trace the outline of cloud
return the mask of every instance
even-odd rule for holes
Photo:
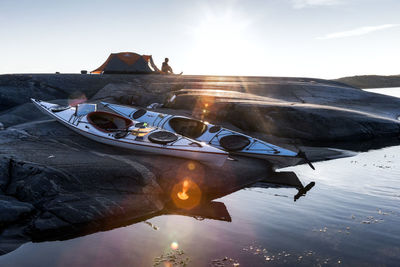
[[[385,24],[383,25],[362,27],[347,31],[332,33],[321,37],[317,37],[317,39],[331,39],[344,38],[348,37],[365,35],[376,31],[379,31],[391,28],[400,26],[400,24]]]
[[[330,6],[337,5],[342,3],[342,0],[291,0],[294,8],[299,9],[311,6]]]

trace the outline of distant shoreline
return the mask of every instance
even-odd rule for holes
[[[362,75],[360,76],[355,76],[345,77],[337,79],[333,79],[332,81],[334,81],[344,83],[349,85],[352,86],[364,89],[390,88],[391,87],[400,87],[400,75],[380,76],[382,75]]]

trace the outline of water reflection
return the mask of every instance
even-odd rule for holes
[[[192,209],[178,208],[172,203],[170,203],[161,211],[148,216],[145,216],[119,224],[108,224],[100,228],[88,228],[88,226],[81,226],[79,229],[74,226],[74,230],[61,229],[50,236],[42,236],[39,234],[33,233],[32,242],[39,242],[63,240],[71,239],[101,231],[106,231],[121,227],[143,222],[155,230],[159,230],[158,226],[150,222],[151,219],[165,215],[178,215],[191,217],[199,221],[209,219],[227,222],[231,222],[232,220],[230,215],[224,203],[215,201],[208,201],[210,202],[203,203]],[[20,238],[7,238],[3,236],[0,239],[0,254],[6,254],[15,250],[25,243],[31,241],[31,239],[27,237],[22,238],[23,236],[22,230],[17,227],[11,231],[16,231],[17,235],[22,237]]]
[[[87,226],[75,227],[72,229],[62,229],[47,236],[43,236],[39,233],[32,233],[30,238],[28,237],[20,239],[4,239],[4,236],[0,240],[0,250],[2,254],[6,254],[16,249],[25,243],[30,241],[37,242],[64,240],[72,239],[101,231],[106,231],[124,226],[132,225],[143,222],[155,230],[159,230],[159,226],[149,221],[152,219],[167,215],[178,215],[193,218],[198,221],[208,220],[212,220],[224,222],[232,222],[232,218],[227,208],[223,202],[212,200],[205,200],[197,205],[189,208],[181,205],[177,205],[175,201],[171,201],[166,205],[164,209],[156,213],[131,220],[123,222],[113,223],[109,223],[97,228]],[[300,197],[305,195],[307,191],[311,189],[313,185],[303,186],[298,177],[294,172],[278,172],[269,176],[269,178],[251,185],[250,187],[269,188],[277,188],[281,187],[290,188],[295,188],[299,191],[294,197],[295,201]],[[178,244],[173,241],[170,246],[178,249]],[[18,232],[18,226],[13,230]],[[182,185],[184,188],[184,180]],[[179,191],[178,193],[183,193]]]
[[[206,203],[189,210],[185,209],[177,209],[170,205],[164,210],[163,215],[179,215],[192,217],[198,220],[210,219],[228,222],[232,221],[231,217],[224,203],[215,201],[210,202]]]
[[[300,198],[305,196],[315,185],[314,181],[310,182],[305,186],[304,186],[295,172],[287,171],[283,171],[281,172],[274,172],[271,176],[264,180],[251,185],[251,187],[266,188],[264,189],[271,188],[278,188],[280,187],[295,188],[299,191],[293,197],[294,201],[296,201]]]
[[[309,190],[310,191],[315,185],[315,182],[310,182],[310,183],[306,185],[306,186],[299,189],[298,188],[298,192],[294,197],[294,201],[298,200],[301,197],[305,196]]]

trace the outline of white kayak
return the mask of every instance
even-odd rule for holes
[[[96,104],[82,104],[75,107],[70,106],[64,107],[55,104],[33,99],[30,100],[41,110],[74,131],[88,138],[101,143],[134,150],[190,159],[196,160],[213,165],[222,166],[227,158],[228,153],[217,148],[211,146],[166,130],[155,127],[148,127],[144,124],[124,117],[116,114],[102,111],[96,111]]]
[[[164,129],[208,144],[215,147],[230,152],[228,153],[251,157],[265,159],[275,163],[284,163],[289,165],[298,163],[302,158],[308,161],[303,152],[297,153],[255,138],[222,127],[198,120],[183,116],[165,114],[146,110],[141,108],[139,109],[120,105],[100,102],[105,106],[117,113],[128,118],[136,120],[141,122],[146,123],[150,126],[159,127]]]

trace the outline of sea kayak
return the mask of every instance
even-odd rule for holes
[[[135,121],[117,114],[103,111],[96,111],[96,104],[81,104],[76,107],[70,106],[63,107],[52,103],[31,99],[32,102],[43,112],[52,117],[74,131],[88,138],[98,142],[110,145],[144,152],[184,158],[196,160],[213,165],[222,166],[227,158],[228,153],[219,149],[181,135],[156,127],[148,127],[146,124]]]
[[[150,126],[159,127],[164,129],[208,144],[219,149],[229,152],[230,154],[265,159],[270,161],[278,165],[290,165],[298,163],[305,157],[303,153],[298,153],[249,136],[244,134],[199,120],[183,116],[165,114],[147,110],[142,108],[136,108],[103,102],[100,103],[117,113],[127,118],[133,119],[141,122],[146,123]]]

